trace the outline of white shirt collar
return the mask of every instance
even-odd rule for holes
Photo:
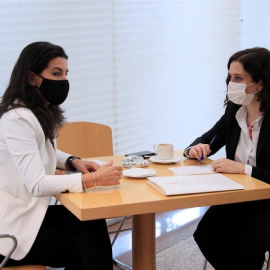
[[[239,124],[242,129],[248,129],[248,127],[246,121],[247,113],[247,109],[245,105],[244,105],[240,107],[236,114],[236,120],[237,120]],[[254,128],[260,128],[262,124],[263,119],[263,115],[262,115],[256,119],[252,124]]]

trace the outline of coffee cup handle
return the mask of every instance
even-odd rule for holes
[[[157,154],[157,144],[154,144],[153,147],[155,153]]]

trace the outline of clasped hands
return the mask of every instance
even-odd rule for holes
[[[91,173],[93,172],[97,172],[99,176],[99,181],[102,186],[119,185],[122,174],[122,167],[120,166],[114,166],[112,160],[106,163],[107,164],[100,165],[93,161],[87,161],[78,159],[74,159],[72,163],[73,166],[79,171],[83,173],[83,176],[86,181],[92,180],[92,177]]]
[[[220,159],[213,161],[211,164],[212,169],[216,172],[221,173],[244,173],[245,171],[245,164],[240,162],[235,161],[225,158],[220,158]],[[201,144],[201,143],[191,147],[188,154],[190,158],[195,158],[199,160],[202,158],[200,157],[206,158],[211,152],[211,148],[210,150],[209,144]]]

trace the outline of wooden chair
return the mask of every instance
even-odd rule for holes
[[[109,126],[97,123],[89,122],[70,122],[65,124],[64,124],[63,128],[58,131],[58,136],[56,141],[57,149],[70,154],[76,156],[83,158],[99,157],[104,156],[113,156],[113,146],[112,131]],[[122,217],[122,221],[119,226],[117,230],[109,233],[116,233],[112,241],[113,246],[120,232],[128,230],[129,229],[122,229],[123,224],[127,217]],[[126,267],[127,269],[131,269],[121,262],[121,261],[114,259],[114,262]],[[117,217],[115,220],[120,221]]]
[[[2,234],[1,233],[0,238],[10,238],[13,242],[13,244],[10,249],[4,260],[1,262],[0,266],[0,270],[2,269],[5,270],[45,270],[46,268],[45,266],[37,265],[32,265],[18,266],[8,267],[4,267],[6,263],[9,259],[12,254],[15,250],[17,246],[17,240],[15,236],[8,234]]]
[[[102,124],[89,122],[72,122],[64,124],[63,128],[58,131],[57,144],[57,148],[60,150],[82,158],[102,156],[109,156],[113,155],[113,148],[112,131],[110,127]]]

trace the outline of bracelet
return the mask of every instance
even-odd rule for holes
[[[72,156],[68,157],[68,158],[66,162],[66,164],[69,170],[72,171],[76,171],[76,169],[73,165],[72,163],[74,159],[82,159],[80,158],[75,156]]]
[[[101,185],[101,181],[100,177],[99,172],[96,172],[98,176],[97,177],[99,184],[99,189]]]
[[[82,180],[83,188],[84,193],[87,188],[86,187],[85,180],[83,176],[83,173],[81,176]]]
[[[96,177],[93,171],[92,173],[94,181],[94,186],[96,190]]]

